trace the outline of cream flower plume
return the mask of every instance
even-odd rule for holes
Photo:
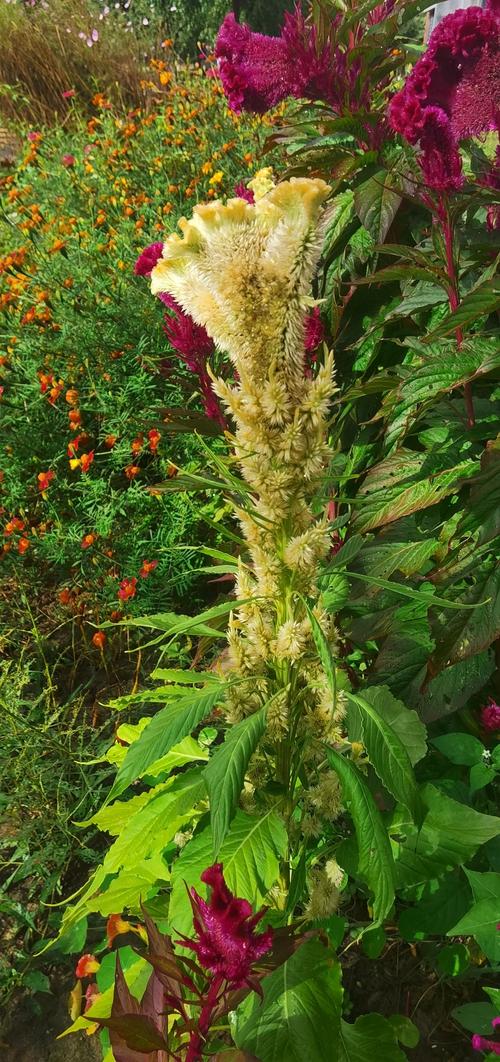
[[[321,248],[321,218],[330,187],[320,179],[293,178],[274,187],[253,204],[238,199],[195,206],[192,220],[181,219],[179,225],[183,236],[171,235],[164,244],[163,255],[151,273],[152,294],[169,292],[198,324],[202,324],[218,346],[229,354],[242,380],[258,386],[268,378],[271,367],[282,370],[291,383],[293,376],[303,379],[304,317],[311,281]]]

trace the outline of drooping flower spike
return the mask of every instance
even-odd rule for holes
[[[189,892],[193,913],[193,921],[196,939],[182,938],[180,943],[194,951],[202,967],[225,979],[234,989],[243,986],[251,975],[252,966],[270,950],[273,936],[271,928],[259,934],[255,930],[265,913],[264,909],[254,915],[251,905],[247,900],[235,897],[225,883],[222,864],[214,864],[202,873],[201,880],[211,888],[209,901],[204,901],[192,887]]]
[[[463,178],[459,144],[464,139],[500,128],[500,15],[498,2],[491,0],[485,9],[475,6],[456,11],[443,19],[431,35],[427,51],[416,64],[401,91],[394,96],[389,111],[391,126],[413,144],[420,143],[421,153],[419,160],[427,186],[438,191],[448,191],[460,188]]]

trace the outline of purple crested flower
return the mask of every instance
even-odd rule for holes
[[[233,13],[228,14],[220,27],[215,49],[220,77],[231,108],[237,112],[245,110],[263,114],[288,97],[316,99],[330,97],[330,79],[332,64],[332,51],[330,45],[318,49],[316,28],[307,26],[298,3],[293,12],[287,12],[280,37],[273,37],[252,31],[248,25],[238,23]]]
[[[495,732],[500,731],[500,706],[494,700],[490,698],[487,704],[481,708],[480,715],[480,721],[484,730],[491,732]]]
[[[229,982],[234,989],[248,983],[253,965],[271,949],[273,936],[271,928],[256,934],[255,928],[265,914],[264,909],[254,915],[249,901],[234,896],[225,883],[222,864],[215,864],[202,873],[201,880],[212,888],[209,901],[204,901],[192,887],[189,892],[193,913],[193,922],[197,940],[182,939],[179,943],[195,952],[201,966]]]
[[[185,313],[173,297],[167,293],[160,293],[159,298],[173,314],[165,316],[163,328],[172,347],[184,362],[188,369],[198,376],[203,404],[206,415],[217,422],[224,428],[226,423],[217,398],[213,391],[211,379],[207,367],[208,360],[214,352],[214,344],[203,326],[196,323],[190,315]]]
[[[394,96],[390,104],[389,115],[392,127],[414,145],[420,142],[421,155],[419,160],[427,185],[439,191],[458,189],[463,182],[462,167],[458,147],[460,141],[500,127],[500,33],[499,0],[491,0],[486,9],[474,6],[456,11],[444,18],[431,35],[426,53],[417,62],[401,91]]]
[[[156,241],[145,248],[141,253],[135,262],[134,273],[139,276],[149,276],[152,270],[156,265],[158,261],[162,256],[163,248],[163,241]]]
[[[235,185],[234,190],[234,196],[238,198],[244,199],[247,203],[253,204],[255,200],[254,192],[249,188],[241,181]]]
[[[315,306],[310,313],[308,313],[305,319],[305,349],[306,355],[313,353],[319,345],[324,340],[324,327],[321,319],[319,306]]]

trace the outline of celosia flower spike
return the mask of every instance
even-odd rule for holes
[[[491,1],[485,10],[474,6],[454,12],[443,19],[432,33],[426,52],[416,64],[401,91],[395,95],[390,105],[389,116],[393,128],[413,144],[420,142],[421,152],[420,163],[428,186],[441,192],[460,188],[463,178],[458,146],[461,140],[500,127],[500,20],[497,3]]]
[[[500,732],[500,706],[494,700],[490,698],[487,704],[482,707],[480,715],[481,724],[484,730],[494,733],[495,732]]]
[[[219,201],[195,207],[192,219],[179,221],[182,237],[172,234],[164,245],[163,256],[151,272],[152,294],[168,293],[204,328],[220,349],[227,351],[241,379],[259,387],[267,377],[273,364],[291,379],[303,380],[305,297],[308,293],[321,246],[321,216],[330,188],[321,179],[293,178],[274,187],[253,204],[236,197],[223,204]]]
[[[193,887],[189,891],[193,912],[193,922],[197,940],[182,937],[181,943],[194,951],[201,965],[229,982],[234,989],[248,982],[252,966],[269,951],[272,945],[272,929],[256,934],[255,928],[265,914],[265,909],[253,915],[251,904],[247,900],[235,897],[225,883],[222,864],[214,864],[202,873],[201,880],[212,888],[210,898],[207,902],[201,898]]]
[[[215,49],[220,77],[231,108],[237,113],[243,110],[264,113],[288,97],[332,100],[332,76],[334,57],[329,44],[319,51],[315,27],[307,27],[299,3],[292,12],[287,12],[280,36],[274,37],[252,32],[248,25],[237,22],[233,13],[228,14],[220,27]]]

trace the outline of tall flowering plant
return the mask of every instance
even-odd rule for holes
[[[289,13],[280,37],[265,38],[227,16],[216,43],[218,71],[232,109],[262,111],[291,96],[301,108],[273,138],[286,143],[295,171],[277,184],[264,172],[249,194],[197,206],[167,239],[148,266],[153,291],[231,366],[222,378],[210,353],[204,368],[225,419],[226,457],[205,447],[207,472],[181,474],[184,490],[221,489],[234,520],[227,531],[228,551],[201,548],[235,592],[195,617],[145,616],[162,645],[162,665],[154,675],[163,685],[141,696],[162,706],[133,736],[119,766],[108,804],[95,820],[118,835],[92,881],[67,918],[65,926],[122,895],[132,845],[139,844],[142,880],[168,881],[170,934],[212,972],[198,1020],[185,1029],[203,1054],[209,1024],[215,1021],[229,1059],[342,1059],[383,1051],[390,1062],[403,1059],[394,1023],[342,1021],[341,965],[333,950],[344,934],[342,903],[358,891],[351,933],[361,937],[373,923],[384,944],[383,922],[393,922],[396,894],[403,893],[407,936],[424,934],[455,890],[459,870],[498,829],[498,819],[463,803],[428,760],[421,785],[417,766],[426,754],[426,723],[463,706],[488,682],[495,609],[475,614],[499,588],[492,567],[493,523],[485,519],[499,453],[490,435],[489,376],[499,365],[489,328],[496,291],[489,239],[473,257],[463,217],[484,235],[491,234],[494,168],[476,144],[462,162],[462,138],[478,130],[455,118],[483,61],[492,62],[496,39],[477,45],[461,29],[452,48],[448,23],[429,44],[430,60],[401,88],[412,46],[402,31],[399,5],[386,3],[326,14]],[[268,905],[267,921],[289,942],[285,964],[254,978],[265,936],[255,939],[255,909]],[[223,979],[257,991],[231,1000],[230,1017],[218,1024]],[[393,126],[402,112],[415,123],[408,144],[397,139]],[[229,910],[245,916],[229,945],[214,907],[234,927]],[[202,874],[215,889],[209,902],[190,892]],[[233,901],[223,889],[211,859],[222,860]],[[422,923],[411,904],[422,889],[428,890]],[[297,921],[305,931],[299,948],[289,947]],[[462,177],[482,164],[482,184]],[[151,787],[123,800],[128,788],[138,782]],[[492,754],[479,743],[481,765],[491,766]],[[415,1042],[413,1029],[402,1021],[404,1043]],[[480,423],[470,393],[479,386]],[[138,884],[127,893],[129,905],[138,904]],[[450,915],[449,935],[464,927]],[[467,415],[455,401],[463,388]],[[197,938],[188,943],[192,912]],[[454,70],[453,92],[444,76]],[[191,657],[191,638],[201,637]]]

